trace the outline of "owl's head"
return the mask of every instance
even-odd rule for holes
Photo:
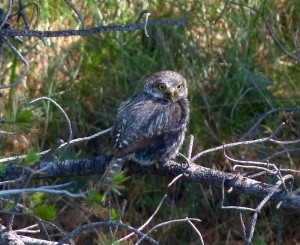
[[[178,73],[173,71],[161,71],[154,74],[150,77],[145,80],[144,85],[144,92],[145,92],[157,98],[160,98],[171,102],[175,102],[182,98],[187,98],[188,91],[186,81],[184,77]]]

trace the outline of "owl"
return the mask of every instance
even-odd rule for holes
[[[176,72],[172,71],[160,71],[147,78],[144,82],[144,88],[142,92],[134,96],[122,103],[118,110],[116,123],[113,134],[115,144],[113,158],[110,164],[117,168],[122,163],[126,161],[131,160],[141,165],[163,164],[176,156],[184,139],[189,119],[189,103],[187,98],[188,92],[187,83],[184,77]]]

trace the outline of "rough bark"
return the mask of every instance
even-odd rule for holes
[[[220,171],[207,168],[193,163],[187,168],[181,164],[170,160],[168,163],[158,168],[154,166],[140,166],[131,162],[126,163],[125,167],[128,169],[129,173],[144,174],[151,174],[169,177],[175,177],[180,174],[184,174],[183,178],[187,181],[199,182],[220,187],[222,187],[223,183],[225,188],[233,188],[233,191],[249,195],[264,198],[269,192],[274,192],[274,193],[270,200],[276,204],[282,201],[282,206],[288,208],[296,210],[300,212],[300,196],[291,193],[287,193],[283,190],[279,189],[274,189],[274,186],[235,174]],[[34,169],[38,171],[32,176],[32,179],[50,178],[65,177],[70,176],[103,174],[107,164],[110,160],[110,157],[102,156],[103,157],[88,158],[84,159],[47,162],[42,162],[36,165]],[[22,168],[12,164],[8,164],[0,175],[0,181],[5,181],[19,178],[24,172]]]

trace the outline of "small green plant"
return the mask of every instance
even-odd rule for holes
[[[40,157],[39,151],[38,151],[34,148],[33,148],[29,150],[25,159],[24,158],[24,163],[25,165],[29,165],[39,161]]]
[[[33,214],[44,220],[49,221],[53,221],[56,216],[57,212],[55,207],[51,205],[37,205],[33,210]]]

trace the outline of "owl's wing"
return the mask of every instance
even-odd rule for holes
[[[151,99],[148,99],[144,93],[139,95],[135,96],[122,104],[118,111],[117,125],[115,129],[115,150],[116,148],[115,156],[121,157],[122,156],[127,155],[137,150],[142,149],[152,143],[162,139],[162,135],[170,131],[175,131],[180,130],[181,108],[178,103],[161,103]]]

